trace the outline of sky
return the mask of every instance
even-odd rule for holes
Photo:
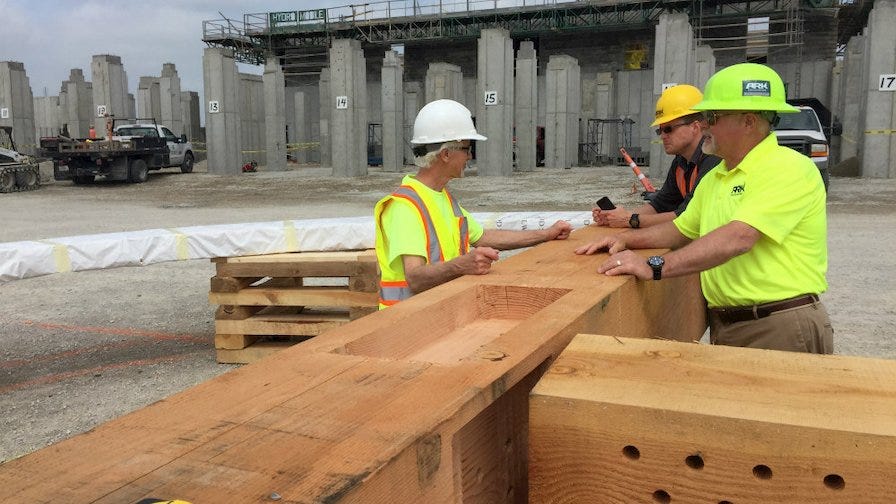
[[[105,54],[120,56],[128,79],[128,90],[135,95],[140,76],[160,76],[163,63],[174,63],[181,81],[181,91],[197,91],[203,104],[202,54],[206,45],[202,41],[203,21],[227,18],[242,22],[243,14],[295,10],[307,10],[331,6],[348,6],[352,0],[267,0],[258,2],[230,0],[157,0],[142,2],[131,2],[100,0],[77,1],[69,0],[0,0],[0,16],[3,20],[3,28],[0,32],[0,61],[15,61],[23,63],[34,97],[58,95],[62,82],[68,79],[72,68],[82,68],[86,80],[91,81],[92,55]],[[263,69],[259,67],[240,65],[241,72],[262,74]]]

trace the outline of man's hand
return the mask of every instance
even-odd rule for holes
[[[633,212],[627,211],[623,206],[618,206],[612,210],[602,210],[599,208],[594,208],[592,211],[592,216],[595,223],[600,226],[606,226],[619,228],[624,227],[629,227],[628,222]]]
[[[561,240],[565,239],[569,237],[572,230],[572,226],[567,221],[561,220],[557,220],[551,227],[546,230],[548,233],[548,239],[545,241],[552,240]]]
[[[467,253],[454,259],[452,262],[455,262],[461,274],[478,275],[482,275],[488,273],[493,262],[499,260],[499,251],[492,247],[475,247]]]
[[[625,274],[631,274],[642,280],[651,280],[653,277],[653,271],[644,258],[630,250],[624,250],[616,254],[612,254],[598,269],[598,273],[605,274],[609,276],[613,276]]]
[[[602,217],[607,223],[608,227],[619,228],[626,228],[630,227],[629,222],[633,213],[626,210],[622,207],[617,207],[616,209],[604,212],[603,213]]]
[[[574,253],[581,255],[592,255],[600,251],[607,250],[611,255],[627,249],[624,239],[621,235],[602,237],[600,240],[587,244],[576,249]]]

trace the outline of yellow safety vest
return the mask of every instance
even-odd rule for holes
[[[453,211],[453,218],[430,210],[438,208],[428,195],[422,195],[409,185],[402,185],[396,191],[380,200],[376,205],[374,214],[376,226],[376,251],[380,273],[379,308],[383,309],[410,297],[412,293],[408,286],[403,266],[393,270],[385,254],[385,237],[382,226],[382,214],[388,204],[399,198],[410,203],[417,211],[420,218],[420,223],[409,223],[406,232],[418,232],[422,230],[426,235],[426,264],[447,261],[469,252],[469,226],[460,206],[449,193],[445,191]],[[460,237],[458,250],[445,250],[439,239],[439,234],[447,236],[453,232],[458,232]]]

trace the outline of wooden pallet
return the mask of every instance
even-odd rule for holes
[[[360,251],[293,253],[211,259],[216,266],[216,275],[211,279],[209,301],[218,305],[215,317],[215,344],[218,363],[248,363],[375,311],[377,307],[375,252],[371,250]]]

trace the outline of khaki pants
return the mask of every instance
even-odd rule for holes
[[[768,317],[729,324],[723,324],[717,315],[709,311],[710,340],[711,344],[720,345],[825,354],[833,354],[833,329],[826,310],[821,302],[811,304],[773,313]]]

